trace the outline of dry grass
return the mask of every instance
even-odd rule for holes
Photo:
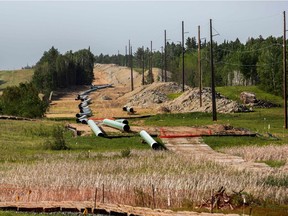
[[[219,151],[221,151],[228,154],[240,156],[241,157],[248,161],[258,161],[277,160],[286,161],[286,165],[288,162],[288,156],[287,158],[288,152],[288,145],[282,145],[278,146],[274,145],[269,145],[267,146],[261,146],[263,147],[255,146],[246,146],[240,147],[242,148],[236,147],[224,148]]]
[[[46,157],[43,161],[31,164],[7,164],[5,170],[1,168],[0,193],[1,201],[11,201],[17,199],[25,201],[30,201],[53,200],[57,201],[66,200],[93,200],[96,187],[98,192],[97,199],[98,201],[102,200],[102,188],[104,184],[105,192],[104,197],[106,202],[153,207],[152,190],[152,184],[155,188],[155,201],[156,207],[164,208],[171,207],[182,207],[188,200],[191,204],[199,203],[204,199],[208,198],[213,189],[217,190],[221,186],[227,187],[227,192],[243,190],[252,195],[256,200],[271,201],[281,204],[288,204],[288,191],[287,186],[272,186],[265,183],[267,178],[272,177],[275,179],[283,179],[287,174],[277,169],[272,173],[262,173],[240,172],[230,167],[221,165],[207,161],[203,158],[194,158],[187,156],[179,155],[167,152],[156,152],[150,151],[132,151],[131,157],[122,157],[115,153],[108,153],[104,154],[94,153],[64,154],[56,161],[53,155]]]

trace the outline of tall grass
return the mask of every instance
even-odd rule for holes
[[[83,157],[82,153],[74,154],[63,154],[61,159],[55,159],[52,155],[36,163],[18,166],[14,164],[7,164],[8,170],[0,172],[2,177],[0,181],[1,189],[1,196],[3,201],[14,201],[16,196],[20,196],[21,200],[26,201],[27,197],[27,191],[31,189],[32,193],[28,196],[30,201],[53,200],[57,201],[64,200],[88,200],[93,201],[95,188],[98,188],[100,194],[103,184],[105,189],[105,202],[144,206],[151,207],[152,203],[152,184],[155,189],[155,201],[158,208],[176,207],[181,207],[189,200],[192,206],[198,204],[204,199],[209,198],[211,191],[222,186],[226,188],[228,193],[233,191],[239,191],[243,189],[254,197],[255,202],[263,202],[267,201],[282,204],[288,204],[288,190],[286,185],[273,185],[269,179],[277,180],[285,178],[285,174],[277,170],[273,173],[255,173],[238,171],[230,167],[206,161],[205,158],[197,158],[175,154],[167,152],[156,152],[151,150],[141,151],[132,150],[130,157],[122,157],[117,153],[95,153],[91,152]],[[10,195],[5,194],[6,190],[10,190]],[[101,201],[101,194],[97,199]],[[168,207],[168,198],[171,205]],[[83,161],[77,158],[82,157]]]

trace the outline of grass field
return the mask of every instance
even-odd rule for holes
[[[24,82],[28,82],[32,80],[32,77],[34,73],[34,70],[32,69],[22,69],[24,70],[6,71],[0,71],[0,91],[9,86],[17,86],[19,83]]]
[[[216,91],[229,98],[230,99],[240,102],[240,94],[245,91],[247,92],[251,92],[255,93],[257,99],[266,100],[264,101],[269,101],[276,104],[281,105],[283,104],[283,100],[281,97],[265,92],[258,87],[256,86],[227,86],[223,87],[218,87],[217,86]]]
[[[237,155],[252,161],[264,162],[275,168],[272,173],[257,173],[246,171],[237,171],[231,167],[207,161],[203,158],[197,158],[179,155],[164,151],[152,151],[148,145],[142,143],[139,136],[109,139],[93,136],[73,137],[71,132],[65,130],[64,137],[69,150],[54,151],[45,148],[45,141],[53,139],[53,129],[57,126],[63,127],[70,119],[65,119],[25,121],[0,120],[1,135],[0,144],[0,181],[1,191],[5,191],[5,185],[12,185],[19,189],[14,190],[5,198],[0,195],[1,199],[15,200],[15,195],[22,194],[20,199],[25,200],[25,190],[29,189],[33,191],[30,197],[31,201],[48,200],[54,198],[58,200],[64,199],[87,200],[91,199],[95,187],[100,188],[103,183],[107,191],[107,202],[122,203],[148,207],[152,206],[151,185],[156,187],[156,204],[158,208],[166,208],[192,210],[204,199],[209,198],[212,190],[216,190],[223,185],[230,193],[244,189],[251,199],[251,204],[254,216],[271,215],[276,216],[287,215],[288,195],[288,176],[286,171],[281,169],[287,162],[288,133],[283,128],[283,108],[272,108],[270,109],[255,109],[255,112],[247,113],[218,114],[218,122],[212,122],[212,115],[208,113],[166,114],[153,116],[142,121],[145,125],[162,126],[194,126],[216,124],[229,124],[235,127],[246,128],[258,133],[259,137],[204,137],[205,142],[218,151]],[[173,205],[167,206],[168,197]],[[6,212],[0,211],[0,215],[6,215]],[[131,125],[137,121],[131,120]]]

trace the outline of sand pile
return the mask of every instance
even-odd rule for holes
[[[154,83],[150,85],[142,86],[129,93],[124,96],[127,100],[127,104],[125,105],[146,108],[155,108],[159,112],[168,112],[166,111],[175,112],[212,112],[211,92],[211,88],[204,88],[202,91],[202,107],[200,107],[200,96],[198,88],[192,88],[186,87],[185,92],[174,100],[169,99],[168,95],[172,93],[180,93],[182,90],[182,86],[176,83],[172,82],[165,83]],[[241,112],[248,111],[247,107],[229,99],[217,93],[216,96],[216,102],[217,112],[222,113]]]

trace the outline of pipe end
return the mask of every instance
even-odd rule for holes
[[[130,126],[126,124],[123,126],[123,130],[127,132],[131,131],[130,130]]]

